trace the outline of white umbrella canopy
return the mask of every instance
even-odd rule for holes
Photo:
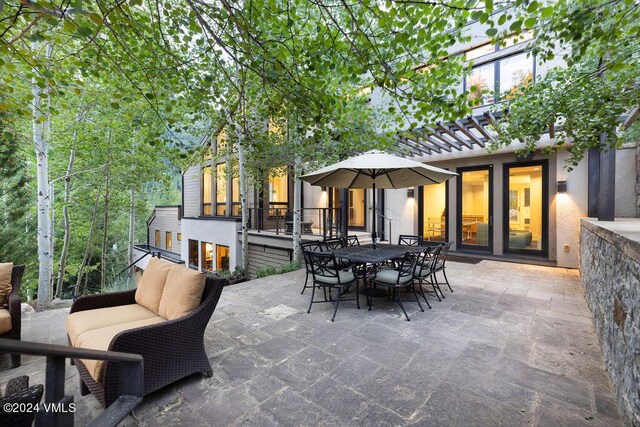
[[[305,175],[300,178],[314,186],[321,186],[345,188],[383,188],[387,189],[396,188],[405,188],[443,182],[458,174],[446,170],[385,153],[377,150],[373,150],[347,159]]]
[[[316,186],[347,188],[373,189],[373,211],[376,211],[375,201],[376,197],[375,188],[387,189],[412,187],[443,182],[458,174],[446,170],[389,154],[377,150],[373,150],[326,167],[300,177],[304,181]],[[376,247],[376,215],[373,214],[372,238],[374,247]]]

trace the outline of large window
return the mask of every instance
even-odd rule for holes
[[[201,263],[200,265],[202,270],[213,271],[213,244],[206,242],[201,242]]]
[[[424,185],[422,191],[422,213],[423,223],[422,228],[423,239],[426,241],[433,241],[442,242],[447,241],[446,218],[446,182],[438,184]]]
[[[499,62],[500,66],[500,87],[501,99],[510,99],[519,86],[526,85],[533,81],[533,60],[531,56],[527,57],[527,54],[519,54],[502,60]]]
[[[197,269],[199,264],[199,254],[198,241],[189,239],[188,241],[189,249],[189,267]]]
[[[286,168],[279,168],[276,170],[272,170],[269,177],[268,186],[268,199],[270,208],[288,208],[288,172]]]
[[[458,206],[458,222],[459,220],[458,239],[463,245],[478,248],[489,248],[491,240],[490,201],[491,199],[491,172],[489,168],[477,168],[470,170],[458,170],[459,175],[458,180],[459,185],[458,192],[459,201]]]
[[[212,207],[211,200],[212,192],[211,185],[212,181],[211,170],[211,166],[203,167],[202,180],[202,215],[212,215]]]
[[[545,244],[544,207],[545,203],[544,184],[544,164],[540,163],[526,166],[508,166],[506,172],[508,199],[505,204],[506,212],[505,224],[509,228],[504,231],[507,235],[505,249],[510,252],[521,252],[525,253],[540,252],[544,249]]]
[[[240,189],[240,183],[238,166],[236,164],[233,168],[233,177],[231,182],[232,194],[231,212],[231,216],[241,216]]]
[[[167,251],[171,252],[172,250],[172,235],[171,231],[167,231],[166,233],[165,231],[165,247]]]
[[[226,204],[227,200],[227,172],[226,163],[220,163],[216,165],[216,215],[225,216],[227,212],[227,208]]]
[[[229,270],[230,263],[229,262],[229,258],[230,250],[228,246],[220,245],[216,245],[216,270]]]
[[[530,39],[532,35],[528,32],[517,37],[510,37],[505,39],[502,47],[495,44],[485,44],[465,52],[465,60],[478,63],[464,81],[464,89],[468,94],[469,99],[474,106],[489,105],[511,97],[519,86],[530,83],[534,80],[535,68],[535,61],[533,55],[526,52],[516,54],[483,64],[479,58]]]

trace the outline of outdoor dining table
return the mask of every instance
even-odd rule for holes
[[[407,252],[412,253],[418,253],[424,250],[425,247],[387,244],[377,244],[375,250],[372,244],[364,244],[345,247],[336,249],[332,251],[336,258],[345,259],[353,263],[355,266],[353,270],[357,277],[363,280],[364,288],[361,293],[367,297],[370,302],[370,297],[386,297],[388,294],[388,290],[369,286],[369,278],[375,275],[376,269],[379,265],[392,260],[398,259],[402,259]],[[369,302],[369,310],[372,308]]]

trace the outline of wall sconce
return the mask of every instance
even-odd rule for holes
[[[414,188],[408,188],[407,193],[407,197],[410,198],[414,198]]]
[[[557,193],[566,193],[567,191],[567,181],[565,180],[561,181],[557,181]]]
[[[327,188],[326,186],[322,186],[321,189],[322,193],[326,193],[327,189]]]

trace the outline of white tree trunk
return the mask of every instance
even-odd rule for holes
[[[248,272],[249,262],[248,239],[248,220],[247,191],[245,168],[245,156],[242,138],[238,132],[237,147],[239,170],[240,197],[241,207],[241,245],[242,267],[245,272]]]
[[[44,133],[48,126],[49,115],[43,111],[43,96],[48,99],[48,90],[40,88],[34,79],[32,83],[32,89],[33,99],[32,103],[33,117],[32,122],[34,147],[36,152],[37,162],[37,223],[38,259],[39,264],[38,281],[37,306],[38,310],[46,309],[50,300],[50,287],[52,275],[51,241],[50,230],[51,223],[50,208],[48,154],[49,146]],[[39,51],[39,42],[32,42],[33,51]]]
[[[71,149],[69,161],[64,180],[65,182],[65,190],[63,211],[64,225],[63,247],[61,253],[59,262],[58,275],[56,289],[56,298],[62,298],[62,289],[64,281],[70,236],[70,220],[68,208],[70,200],[70,182],[75,156],[75,146]],[[77,138],[77,133],[74,133],[74,139]]]
[[[133,248],[134,244],[135,224],[135,192],[132,187],[130,190],[130,199],[129,222],[129,226],[128,247],[127,258],[129,264],[133,262]],[[133,277],[133,269],[129,269],[129,277]]]
[[[293,212],[293,260],[296,264],[301,262],[301,222],[302,218],[301,201],[301,182],[300,177],[302,173],[302,162],[300,156],[297,156],[295,160],[294,171],[294,196],[293,205],[294,203]]]

